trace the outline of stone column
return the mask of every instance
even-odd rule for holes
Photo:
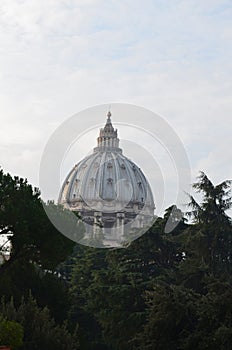
[[[100,234],[103,232],[102,221],[102,213],[100,212],[94,212],[94,218],[93,233],[93,237],[95,238]]]
[[[125,214],[123,213],[117,213],[117,220],[116,224],[117,234],[119,239],[124,237],[124,224]]]

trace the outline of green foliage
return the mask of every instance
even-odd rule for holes
[[[0,316],[0,345],[6,345],[10,346],[12,350],[17,349],[21,346],[23,345],[23,336],[24,332],[23,331],[23,327],[18,323],[14,321],[9,321],[6,319]]]
[[[202,194],[202,200],[199,204],[192,195],[190,203],[192,222],[187,224],[180,210],[175,206],[168,207],[163,218],[158,218],[150,229],[142,236],[123,249],[98,249],[77,245],[71,253],[74,244],[57,232],[45,215],[38,190],[32,190],[25,180],[13,178],[0,172],[0,223],[1,233],[13,233],[10,238],[12,246],[11,259],[0,267],[0,295],[7,296],[0,309],[5,322],[17,322],[24,330],[24,343],[21,350],[53,349],[112,350],[163,350],[213,350],[219,349],[226,350],[231,348],[232,334],[232,224],[226,212],[231,206],[230,181],[225,181],[215,187],[203,172],[193,187]],[[55,218],[67,219],[67,234],[74,232],[78,222],[73,215],[53,203],[48,203],[50,214]],[[30,296],[30,289],[37,302]],[[14,301],[9,302],[10,296],[14,296]],[[81,227],[76,234],[81,236]],[[75,328],[78,323],[78,336]],[[21,295],[25,296],[22,302]]]
[[[226,181],[217,186],[213,185],[204,173],[201,173],[198,183],[194,184],[194,188],[203,193],[203,200],[199,205],[192,196],[190,205],[194,210],[190,213],[194,218],[194,224],[188,226],[176,236],[172,235],[171,240],[179,244],[183,253],[182,257],[171,274],[162,274],[157,278],[153,279],[154,286],[152,291],[146,293],[147,311],[146,321],[141,331],[133,338],[134,349],[173,349],[193,350],[210,349],[231,349],[232,314],[231,305],[232,292],[231,269],[231,240],[232,230],[231,221],[225,212],[231,205],[229,186],[230,182]],[[171,284],[167,277],[171,275]]]
[[[73,249],[74,243],[65,237],[53,226],[45,213],[38,189],[34,189],[28,184],[26,180],[16,177],[12,178],[9,174],[5,174],[0,169],[0,235],[8,235],[11,246],[11,255],[9,261],[5,262],[0,268],[0,273],[8,268],[14,263],[20,261],[35,262],[48,269],[54,269],[60,261],[64,260]],[[49,203],[48,207],[56,208],[57,213],[60,212],[59,206]],[[69,216],[71,212],[63,210],[63,214]]]
[[[5,261],[0,266],[0,295],[4,295],[8,299],[13,295],[16,302],[18,303],[23,295],[27,296],[30,289],[40,305],[48,305],[54,317],[59,321],[63,320],[66,316],[69,301],[67,291],[64,286],[64,282],[55,274],[57,265],[67,257],[73,251],[74,243],[58,231],[51,223],[45,212],[44,207],[55,216],[62,218],[63,222],[68,222],[67,228],[74,225],[78,226],[78,217],[72,216],[72,221],[70,225],[70,211],[64,209],[52,203],[45,204],[41,201],[38,189],[34,189],[28,184],[26,180],[16,177],[12,178],[9,174],[5,174],[0,169],[0,239],[3,234],[8,235],[10,247],[10,259]]]
[[[181,285],[168,285],[156,282],[153,290],[146,293],[147,309],[147,320],[142,331],[133,339],[134,349],[146,350],[149,349],[197,350],[206,349],[230,349],[232,322],[232,308],[231,304],[232,292],[231,284],[213,278],[209,278],[204,280],[205,294],[195,293],[191,288],[186,288]]]
[[[139,349],[143,350],[148,349],[171,350],[180,349],[180,341],[184,335],[186,336],[192,333],[196,319],[195,303],[197,296],[194,292],[181,286],[169,285],[156,283],[152,291],[146,293],[146,299],[148,307],[147,317],[147,321],[142,332],[135,336],[133,341],[134,345],[134,349]]]
[[[199,192],[203,194],[202,203],[198,204],[192,196],[189,206],[193,209],[189,214],[194,218],[195,225],[187,233],[189,238],[186,247],[186,249],[190,251],[189,256],[196,258],[198,254],[202,264],[208,267],[210,272],[216,276],[220,276],[221,273],[232,273],[232,227],[231,220],[226,213],[232,204],[230,193],[230,187],[231,181],[225,181],[215,187],[212,183],[202,171],[197,182],[192,186]]]
[[[35,300],[30,295],[28,300],[23,300],[17,309],[12,301],[9,303],[2,302],[1,308],[1,312],[4,316],[21,324],[24,329],[24,342],[22,350],[39,350],[43,349],[56,350],[78,350],[79,348],[77,334],[76,330],[72,335],[69,331],[66,324],[58,325],[55,322],[47,308],[39,308]]]
[[[167,221],[158,218],[155,224],[146,234],[135,241],[125,249],[118,249],[98,250],[91,248],[80,248],[75,253],[75,257],[70,261],[72,268],[67,269],[71,275],[70,286],[70,290],[74,303],[71,309],[72,319],[79,319],[81,333],[84,335],[81,344],[82,349],[90,348],[95,349],[99,348],[99,343],[103,340],[109,349],[132,349],[132,345],[131,340],[140,329],[145,320],[145,304],[143,296],[144,290],[151,288],[152,279],[156,276],[158,276],[167,268],[174,268],[175,264],[180,260],[181,252],[177,253],[177,244],[168,237],[162,234]],[[83,341],[91,335],[92,342],[87,344]],[[85,330],[87,324],[89,332]]]

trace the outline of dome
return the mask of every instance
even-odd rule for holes
[[[119,224],[117,219],[119,216],[123,218],[123,224],[120,220],[120,226],[125,224],[131,222],[130,228],[134,226],[144,226],[146,217],[151,218],[154,214],[154,204],[152,192],[149,184],[145,176],[140,168],[123,154],[122,150],[119,146],[119,141],[117,133],[117,129],[113,128],[111,120],[111,113],[108,111],[106,124],[100,131],[97,141],[97,147],[94,148],[92,154],[82,159],[79,163],[75,165],[66,178],[59,195],[59,203],[74,211],[78,211],[82,217],[83,221],[93,226],[96,222],[96,217],[100,218],[102,228],[115,228]],[[140,220],[136,223],[135,217],[139,216]],[[112,235],[111,231],[108,235]]]

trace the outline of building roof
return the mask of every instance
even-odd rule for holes
[[[84,202],[90,206],[94,206],[96,210],[103,211],[124,211],[135,204],[142,206],[147,205],[154,213],[154,204],[152,192],[149,184],[145,176],[140,168],[123,154],[122,150],[119,146],[119,139],[117,133],[117,129],[114,129],[111,120],[111,113],[108,111],[106,124],[100,131],[97,141],[97,147],[95,147],[92,154],[82,159],[79,163],[75,165],[66,178],[60,192],[59,203],[65,204],[73,210],[76,202]]]

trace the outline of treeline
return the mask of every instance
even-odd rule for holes
[[[184,216],[172,232],[167,234],[164,229],[168,219],[175,223],[182,216],[180,210],[174,206],[167,209],[163,218],[158,218],[152,227],[142,236],[125,249],[95,249],[75,244],[56,231],[46,216],[38,189],[34,189],[24,180],[5,174],[0,171],[0,234],[7,234],[11,243],[11,258],[0,265],[0,345],[10,344],[13,349],[34,350],[46,348],[50,350],[76,349],[87,350],[149,350],[230,349],[232,341],[232,222],[225,212],[231,207],[230,182],[226,181],[215,187],[203,172],[193,187],[202,194],[202,200],[199,204],[191,196],[187,215],[192,218],[189,224]],[[0,250],[4,252],[5,245]]]

